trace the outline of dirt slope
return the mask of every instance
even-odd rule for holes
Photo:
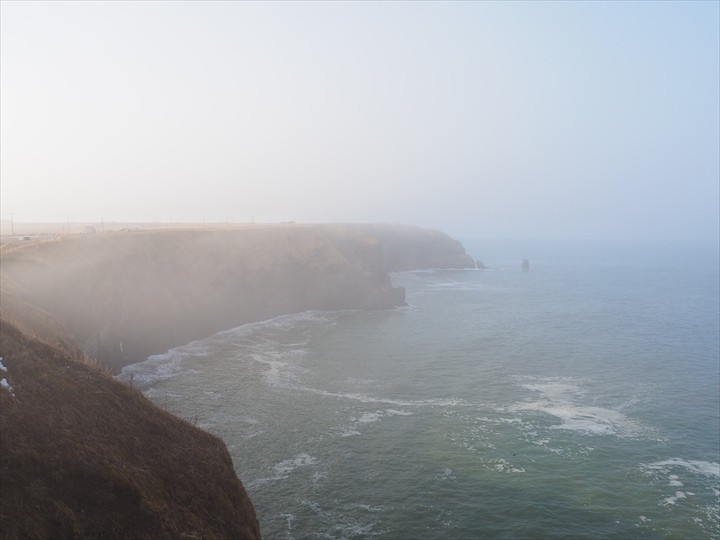
[[[110,538],[137,539],[226,538],[253,539],[261,538],[253,507],[235,472],[224,442],[155,407],[143,395],[60,351],[26,335],[4,320],[0,332],[0,355],[6,370],[0,373],[13,389],[0,388],[0,537],[10,539]]]

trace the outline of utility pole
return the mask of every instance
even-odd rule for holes
[[[10,212],[10,216],[11,232],[11,236],[14,236],[14,227],[13,216],[13,212]]]

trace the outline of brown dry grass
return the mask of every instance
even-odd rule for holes
[[[259,529],[251,503],[235,473],[227,450],[220,440],[157,408],[139,393],[91,367],[76,361],[62,351],[28,337],[7,321],[3,321],[0,333],[0,355],[9,372],[1,374],[12,384],[14,395],[0,388],[0,537],[8,539],[42,538],[49,539],[74,538],[260,538]]]

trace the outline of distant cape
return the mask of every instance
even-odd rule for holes
[[[66,344],[79,350],[116,372],[125,365],[142,360],[149,356],[238,325],[305,310],[364,309],[387,308],[404,304],[404,289],[392,287],[388,272],[430,268],[475,268],[475,261],[467,255],[461,243],[438,231],[403,225],[366,224],[312,225],[285,224],[210,230],[149,230],[65,236],[53,241],[30,241],[2,253],[2,313],[31,329],[39,325]]]

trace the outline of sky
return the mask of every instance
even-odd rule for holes
[[[47,221],[320,222],[401,222],[436,228],[459,236],[537,237],[718,241],[720,193],[720,2],[264,2],[4,2],[0,3],[0,213],[19,222]]]

